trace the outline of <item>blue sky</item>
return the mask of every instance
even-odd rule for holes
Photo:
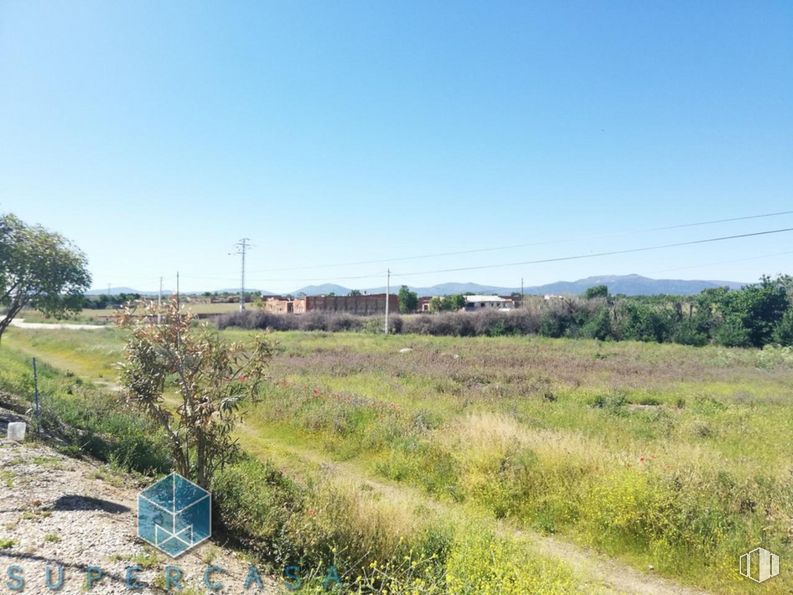
[[[649,228],[793,209],[793,3],[787,2],[198,2],[6,2],[0,3],[0,209],[64,233],[88,254],[96,288],[122,285],[153,290],[162,274],[170,288],[178,268],[186,290],[236,286],[240,261],[229,254],[238,238],[250,236],[249,286],[286,291],[310,283],[336,280],[350,287],[382,286],[386,264],[327,266],[364,260],[393,259],[394,281],[422,285],[454,280],[513,286],[602,274],[636,273],[659,277],[755,280],[762,273],[792,272],[793,233],[588,260],[399,277],[404,273],[522,261],[629,248],[793,226],[793,215],[664,231]],[[398,262],[399,257],[528,243],[536,246]]]

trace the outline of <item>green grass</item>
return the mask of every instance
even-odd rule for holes
[[[262,431],[264,445],[309,445],[322,456],[354,463],[367,473],[419,488],[441,501],[475,504],[515,525],[561,534],[644,567],[651,565],[665,575],[722,591],[741,592],[745,585],[733,570],[736,557],[754,543],[762,543],[783,556],[790,551],[786,527],[793,512],[790,474],[793,445],[787,438],[793,430],[793,369],[789,352],[767,348],[765,352],[631,343],[619,344],[533,338],[471,339],[278,333],[282,354],[273,364],[275,382],[248,423]],[[259,440],[248,430],[242,443],[252,450]],[[399,354],[401,347],[412,347],[411,353]]]
[[[0,550],[5,549],[11,549],[16,544],[15,540],[8,538],[0,538]]]
[[[479,511],[512,527],[553,533],[678,580],[722,592],[745,592],[746,584],[736,573],[738,555],[760,543],[785,559],[793,557],[788,535],[793,516],[793,353],[789,349],[748,350],[641,343],[606,343],[533,337],[468,338],[286,332],[273,335],[280,347],[272,364],[272,380],[238,436],[246,450],[262,458],[270,458],[309,485],[316,481],[314,463],[342,460],[351,473],[422,493],[422,497],[462,511]],[[113,329],[99,334],[12,330],[7,344],[83,376],[114,382],[112,363],[120,357],[123,333]],[[793,588],[793,577],[781,576],[768,584],[770,592]],[[228,329],[227,337],[245,341],[253,332]]]
[[[5,342],[0,349],[0,393],[7,394],[3,398],[16,401],[19,406],[28,407],[32,405],[34,386],[28,348],[39,358],[39,386],[41,409],[41,424],[44,429],[57,435],[66,444],[61,447],[63,451],[72,454],[86,452],[121,469],[143,472],[165,471],[169,468],[170,460],[160,431],[136,412],[125,410],[118,396],[71,371],[63,372],[49,363],[63,361],[59,354],[64,348],[52,339],[51,331],[30,331],[34,334],[40,332],[47,336],[47,341],[39,342],[35,336],[25,346],[25,350],[9,349]],[[53,457],[35,457],[32,462],[57,469],[60,461]],[[102,364],[89,365],[85,369],[102,369]],[[73,359],[87,359],[86,353],[81,353]],[[98,383],[107,383],[107,376],[101,376]],[[46,348],[37,352],[37,345]]]

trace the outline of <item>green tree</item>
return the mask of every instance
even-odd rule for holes
[[[621,310],[622,338],[628,340],[664,342],[669,339],[670,329],[671,324],[669,318],[655,306],[635,301],[623,303]]]
[[[400,313],[405,314],[415,312],[418,307],[418,298],[417,293],[410,291],[407,285],[401,285],[398,296]]]
[[[438,297],[438,296],[432,298],[430,302],[430,308],[433,312],[444,311],[455,311],[465,307],[465,297],[461,294],[456,294],[454,295]]]
[[[443,298],[443,310],[458,310],[465,307],[465,296],[460,293],[456,293],[453,295],[448,295]]]
[[[586,300],[597,298],[606,298],[609,294],[607,285],[601,284],[588,288],[585,292],[584,296]]]
[[[349,291],[348,296],[358,296],[362,295],[361,291],[356,289],[353,289]]]
[[[785,346],[793,346],[793,307],[789,307],[776,327],[774,331],[774,341],[779,344]]]
[[[581,328],[581,336],[601,340],[605,340],[610,339],[612,334],[611,319],[611,313],[609,307],[602,307],[593,313]]]
[[[265,370],[272,354],[272,348],[265,338],[257,338],[252,345],[224,342],[216,331],[203,324],[194,326],[191,316],[171,301],[160,312],[162,324],[152,324],[158,313],[157,305],[150,303],[140,316],[127,308],[120,320],[120,324],[131,330],[125,349],[125,358],[120,364],[123,393],[128,404],[138,409],[164,429],[176,471],[208,489],[214,473],[239,454],[238,446],[232,435],[237,422],[242,419],[242,405],[256,399],[260,386],[265,379]],[[179,403],[174,406],[165,402],[164,391],[172,382],[175,386]]]
[[[718,333],[726,345],[762,347],[772,341],[775,328],[781,320],[790,306],[790,300],[788,296],[788,287],[791,281],[790,277],[780,276],[776,280],[764,275],[758,284],[749,285],[739,290],[725,293],[720,306],[724,321]]]
[[[84,292],[90,287],[91,277],[87,269],[87,260],[84,254],[60,234],[49,231],[42,227],[28,225],[12,214],[0,215],[0,306],[6,309],[0,320],[0,338],[11,322],[24,307],[32,307],[47,316],[61,317],[81,310]]]

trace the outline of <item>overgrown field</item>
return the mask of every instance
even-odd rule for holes
[[[355,525],[348,513],[354,508],[361,528],[357,544],[383,544],[398,534],[424,554],[430,542],[444,552],[443,572],[454,566],[465,543],[473,560],[481,543],[472,538],[435,541],[444,531],[424,531],[427,520],[401,500],[405,493],[480,522],[550,534],[587,545],[644,569],[719,592],[746,593],[748,583],[737,574],[738,555],[760,544],[780,555],[783,573],[765,585],[765,592],[786,592],[793,588],[793,575],[784,572],[784,560],[793,559],[793,400],[793,350],[780,348],[756,350],[527,337],[458,338],[409,335],[384,337],[364,333],[274,333],[279,346],[270,383],[239,434],[244,447],[254,455],[271,458],[313,496],[310,510],[340,513],[337,526]],[[118,331],[56,333],[12,330],[3,345],[38,356],[76,374],[113,382],[112,362],[119,360],[122,338]],[[359,494],[342,483],[316,487],[322,462],[335,464],[339,481],[365,478],[392,487],[393,501],[380,497],[377,515],[366,511]],[[554,580],[563,586],[569,571],[557,568]],[[361,518],[382,518],[383,526],[361,523]],[[251,331],[225,331],[230,337],[245,338]],[[401,536],[398,527],[412,528]],[[247,510],[243,501],[234,510]],[[314,527],[310,534],[326,534]]]

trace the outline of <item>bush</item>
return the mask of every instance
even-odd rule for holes
[[[522,595],[530,593],[567,593],[575,591],[575,580],[570,570],[557,563],[551,562],[534,552],[527,544],[504,539],[481,527],[472,527],[457,536],[447,561],[446,578],[448,592],[460,594],[488,593],[510,595]]]
[[[694,320],[686,319],[681,322],[673,329],[671,337],[672,342],[685,345],[700,346],[707,344],[709,340],[707,332]]]
[[[293,483],[269,463],[262,463],[249,457],[236,464],[227,466],[216,474],[212,483],[213,500],[216,511],[215,519],[220,522],[224,531],[261,558],[280,565],[302,556],[291,542],[285,527],[292,515],[302,510],[303,495]]]
[[[793,285],[793,279],[784,276],[773,280],[764,277],[760,283],[732,291],[725,288],[708,289],[693,297],[656,296],[608,297],[603,288],[596,288],[590,299],[568,298],[545,301],[535,307],[506,311],[450,311],[441,307],[432,315],[422,314],[391,317],[389,330],[393,333],[441,336],[491,336],[539,334],[548,337],[577,337],[601,340],[628,340],[677,343],[698,346],[715,343],[727,346],[762,347],[772,341],[782,345],[793,345],[793,306],[786,293]],[[358,331],[380,333],[383,329],[383,317],[361,317],[340,313],[313,312],[305,315],[279,315],[249,311],[224,315],[217,321],[221,329],[228,326],[280,330]]]
[[[783,346],[793,346],[793,307],[790,307],[787,311],[774,330],[773,338],[776,343]]]
[[[716,329],[715,336],[716,342],[727,347],[747,347],[751,345],[750,341],[749,332],[739,320],[731,318],[726,320]]]
[[[600,308],[589,319],[583,326],[580,332],[580,336],[587,338],[602,340],[606,340],[612,338],[611,314],[609,308]]]
[[[260,310],[247,310],[240,312],[235,312],[221,315],[217,319],[217,325],[219,329],[224,329],[230,327],[236,327],[250,330],[255,329],[268,329],[281,331],[298,329],[298,319],[294,316],[273,314]]]

